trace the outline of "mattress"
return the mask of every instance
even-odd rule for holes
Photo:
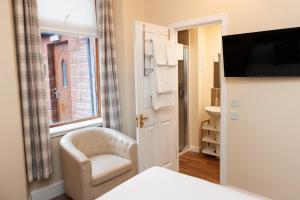
[[[260,198],[251,196],[223,186],[211,183],[201,179],[196,178],[159,167],[153,167],[132,178],[120,185],[116,187],[109,192],[96,199],[99,200],[185,200],[183,199],[192,200],[256,200]]]

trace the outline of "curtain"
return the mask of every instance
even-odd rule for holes
[[[116,57],[115,42],[114,33],[113,14],[112,9],[112,0],[96,0],[96,6],[97,28],[99,40],[100,61],[101,85],[101,114],[103,118],[103,126],[105,127],[112,128],[117,130],[121,130],[120,109],[120,104],[118,86],[117,72]]]
[[[39,180],[49,178],[52,172],[50,154],[50,141],[48,125],[46,97],[45,76],[41,51],[41,42],[39,28],[37,8],[37,4],[36,0],[14,0],[13,2],[15,23],[16,39],[18,66],[20,90],[22,114],[23,129],[26,161],[27,173],[28,182],[39,181]]]

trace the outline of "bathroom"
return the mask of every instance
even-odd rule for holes
[[[184,57],[183,61],[179,61],[178,70],[179,112],[179,141],[180,169],[185,173],[202,178],[205,178],[212,182],[219,183],[220,167],[220,108],[221,96],[220,69],[222,42],[221,23],[214,23],[187,30],[178,31],[178,43],[184,44]]]

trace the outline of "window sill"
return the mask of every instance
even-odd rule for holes
[[[66,134],[66,133],[71,131],[80,129],[90,127],[94,127],[101,126],[103,121],[102,118],[97,118],[95,119],[89,120],[75,123],[64,125],[56,127],[50,128],[49,132],[51,137],[51,138],[61,136]]]

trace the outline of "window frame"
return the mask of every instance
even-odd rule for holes
[[[94,55],[95,69],[95,91],[97,98],[97,113],[95,116],[87,117],[81,119],[77,119],[73,120],[60,122],[54,123],[48,125],[49,128],[56,128],[60,126],[66,126],[64,125],[74,124],[86,121],[94,120],[97,119],[102,118],[101,113],[101,101],[100,82],[101,84],[100,77],[100,72],[101,68],[100,67],[99,40],[96,36],[92,35],[85,35],[78,33],[68,33],[50,30],[46,30],[44,29],[39,31],[41,32],[39,33],[48,32],[64,35],[76,37],[89,37],[89,38],[94,40],[93,51]]]

